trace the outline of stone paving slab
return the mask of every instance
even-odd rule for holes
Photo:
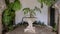
[[[51,32],[51,30],[50,30],[45,27],[41,28],[40,26],[35,26],[36,32],[37,33],[34,33],[24,32],[24,29],[27,27],[21,26],[18,27],[14,30],[11,32],[6,33],[9,34],[57,34],[55,32]]]

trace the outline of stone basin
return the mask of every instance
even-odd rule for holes
[[[25,16],[24,21],[28,22],[28,26],[24,29],[24,32],[36,33],[35,31],[35,27],[33,27],[33,22],[37,20],[36,19],[35,17],[30,18],[32,17],[26,17]]]

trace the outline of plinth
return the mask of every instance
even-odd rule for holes
[[[28,22],[28,26],[24,29],[24,32],[36,33],[35,31],[35,27],[33,27],[33,23],[36,19],[37,18],[33,18],[27,17],[23,19],[26,19],[24,20]]]

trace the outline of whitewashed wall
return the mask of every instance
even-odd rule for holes
[[[44,3],[44,7],[42,9],[40,3],[36,0],[20,0],[20,1],[22,4],[22,9],[18,11],[16,11],[16,16],[15,20],[16,22],[15,23],[17,24],[21,22],[22,21],[22,17],[24,17],[24,15],[22,11],[23,8],[27,8],[28,7],[32,9],[34,9],[35,6],[39,7],[40,8],[41,8],[42,13],[36,12],[37,21],[39,21],[40,19],[40,21],[45,23],[47,26],[48,22],[48,8]]]

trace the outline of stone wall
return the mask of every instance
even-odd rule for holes
[[[59,12],[58,13],[59,18],[58,27],[57,25],[58,29],[58,34],[60,34],[60,0],[55,3],[55,8],[58,9]]]
[[[22,10],[23,8],[27,8],[34,9],[35,7],[35,6],[39,8],[40,8],[41,12],[41,13],[37,11],[36,12],[35,18],[36,17],[37,17],[37,21],[45,22],[43,23],[47,25],[48,25],[48,6],[45,5],[47,4],[43,4],[43,8],[41,8],[41,3],[40,3],[36,0],[20,0],[20,1],[22,5],[22,9],[18,11],[16,11],[15,23],[17,24],[21,22],[23,17],[27,16],[28,17],[30,16],[28,15],[24,15],[23,11]]]
[[[59,13],[59,25],[58,25],[58,34],[60,34],[60,13]],[[59,11],[60,12],[60,11]]]
[[[0,34],[2,34],[2,13],[5,8],[6,8],[5,1],[4,0],[0,0]]]

